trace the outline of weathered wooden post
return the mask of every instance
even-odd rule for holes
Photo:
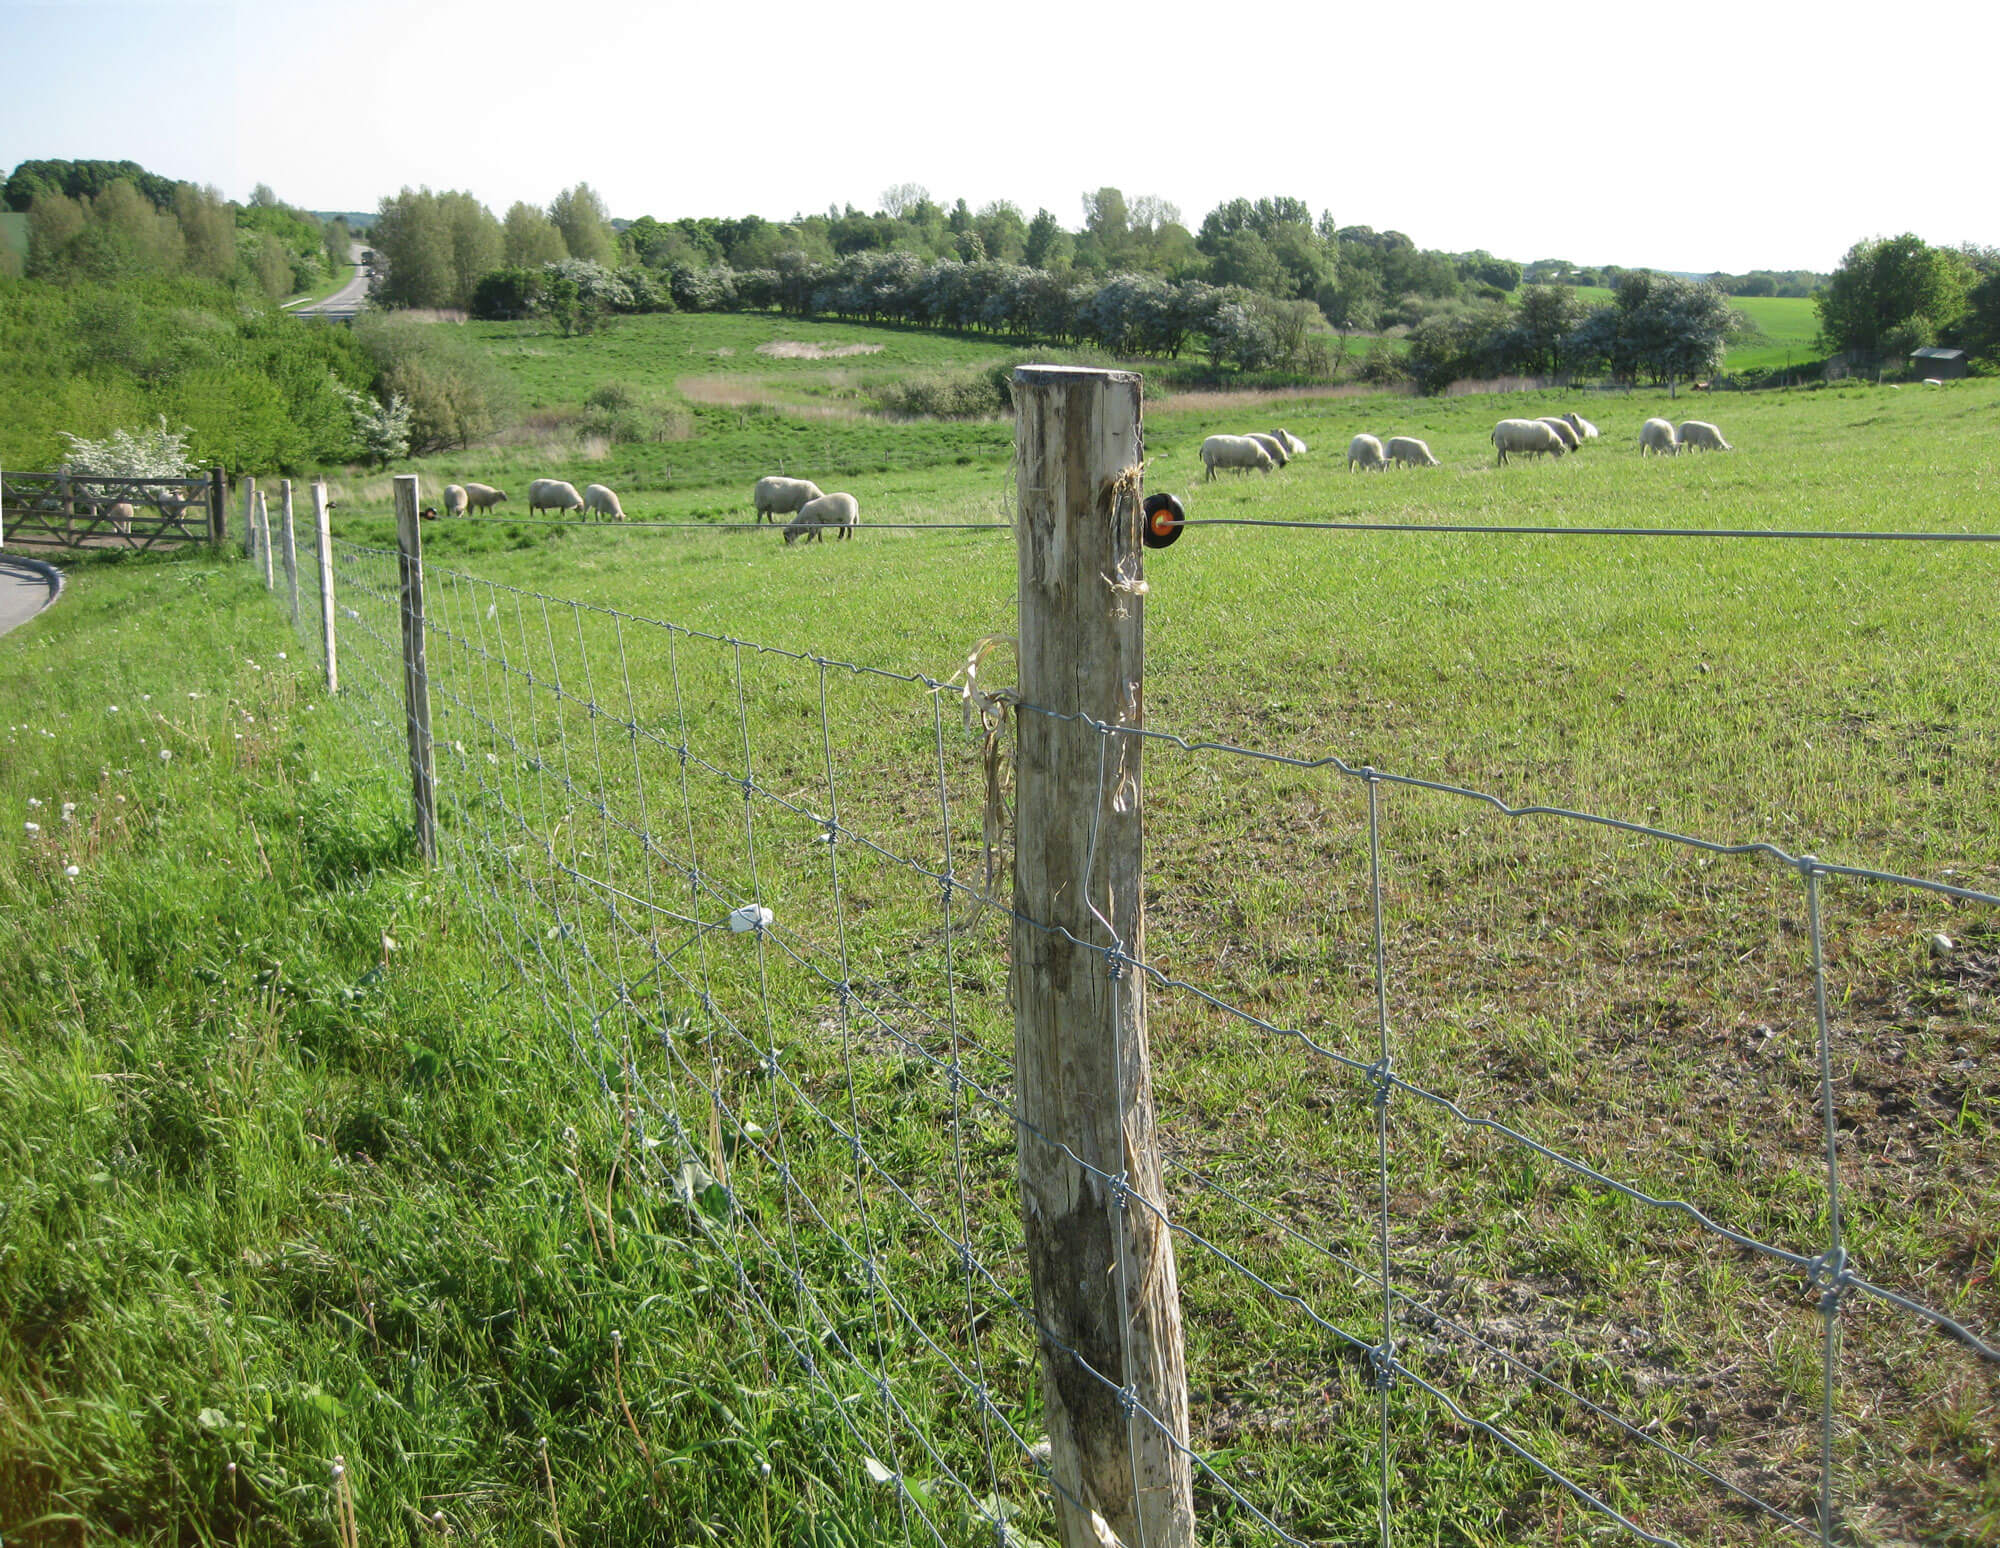
[[[291,623],[296,631],[299,615],[299,596],[292,482],[285,478],[281,483],[281,505],[283,529],[283,559],[289,590]]]
[[[223,470],[218,465],[210,470],[209,478],[208,525],[210,542],[217,544],[225,543],[227,535],[226,510],[226,482]]]
[[[312,495],[316,534],[321,604],[321,617],[326,686],[329,693],[338,693],[338,681],[334,583],[330,539],[330,520],[327,487],[323,480],[313,484]]]
[[[1144,723],[1140,377],[1133,373],[1032,365],[1015,370],[1020,693],[1027,706],[1017,717],[1014,979],[1018,1149],[1025,1236],[1038,1322],[1056,1509],[1064,1548],[1098,1548],[1105,1540],[1093,1515],[1124,1545],[1190,1548],[1194,1541],[1186,1388],[1176,1270],[1155,1141],[1142,962],[1141,740],[1056,714],[1136,729]]]
[[[397,475],[394,481],[397,518],[407,741],[413,788],[413,804],[417,841],[426,862],[435,860],[435,785],[425,645],[424,597],[418,475]]]
[[[267,591],[275,590],[274,559],[268,505],[265,495],[260,490],[256,503],[256,515],[258,530],[258,546],[260,550]]]
[[[245,507],[244,514],[244,550],[246,557],[255,558],[257,537],[255,516],[256,512],[256,478],[246,475],[242,482],[242,487]]]

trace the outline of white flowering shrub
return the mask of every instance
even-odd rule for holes
[[[353,419],[355,433],[367,456],[379,466],[407,457],[410,449],[413,406],[399,394],[392,393],[385,404],[354,390],[335,384],[346,400]]]
[[[68,444],[67,463],[74,474],[122,478],[185,478],[196,472],[196,463],[187,445],[194,432],[190,426],[171,431],[163,414],[154,427],[137,431],[119,429],[103,440],[92,440],[64,431],[63,438]]]

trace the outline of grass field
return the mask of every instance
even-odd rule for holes
[[[0,802],[37,827],[0,852],[6,959],[21,964],[0,1065],[0,1164],[10,1243],[0,1270],[0,1516],[25,1543],[100,1540],[337,1542],[330,1458],[345,1457],[365,1542],[446,1530],[479,1541],[927,1542],[908,1512],[929,1500],[945,1541],[989,1541],[963,1500],[997,1493],[1029,1542],[1047,1531],[1029,1461],[1000,1443],[991,1471],[958,1361],[1036,1438],[1007,1122],[975,1098],[1010,1079],[1004,924],[942,909],[930,870],[979,877],[982,768],[949,700],[731,640],[944,679],[982,636],[1012,630],[1010,534],[886,532],[789,549],[767,534],[466,522],[427,526],[447,868],[413,867],[403,818],[385,486],[355,478],[341,507],[344,707],[243,566],[198,560],[85,567],[57,612],[0,643],[11,725],[0,751]],[[2000,891],[2000,682],[1991,642],[1992,547],[1196,527],[1147,563],[1148,724],[1189,736],[1375,767],[1697,835]],[[1783,867],[1394,788],[1382,792],[1387,1006],[1400,1076],[1758,1237],[1818,1253],[1829,1230],[1803,887]],[[1783,1528],[1500,1360],[1533,1366],[1788,1514],[1809,1516],[1817,1469],[1819,1319],[1796,1279],[1400,1096],[1391,1106],[1392,1251],[1405,1363],[1659,1534],[1690,1542],[1775,1542]],[[1174,1216],[1363,1341],[1378,1336],[1375,1133],[1364,1080],[1264,1022],[1366,1063],[1377,1045],[1366,790],[1350,778],[1153,745],[1146,749],[1148,961],[1256,1018],[1158,988],[1150,1029]],[[1147,411],[1147,488],[1181,492],[1194,520],[1990,532],[2000,390],[1973,383],[1936,394],[1855,388],[1733,398],[1168,398]],[[1988,910],[1882,884],[1822,882],[1848,1245],[1862,1273],[1991,1333],[1999,1324],[1999,928]],[[1343,1343],[1189,1238],[1180,1247],[1205,1543],[1275,1541],[1231,1491],[1314,1544],[1374,1531],[1376,1395]],[[1953,1344],[1851,1300],[1836,1396],[1842,1531],[1855,1542],[1985,1543],[2000,1525],[2000,1382]],[[1396,1541],[1555,1543],[1599,1529],[1556,1489],[1403,1384],[1392,1396]],[[867,522],[1004,518],[1008,430],[825,417],[817,429]],[[786,413],[763,403],[709,431],[701,483],[629,474],[628,509],[659,520],[741,519]],[[1575,458],[1496,469],[1485,435],[1495,417],[1577,406],[1605,435]],[[1283,423],[1314,450],[1275,477],[1198,482],[1203,435]],[[1632,438],[1646,415],[1718,417],[1736,453],[1641,460]],[[1349,476],[1339,452],[1358,430],[1426,436],[1444,468]],[[714,919],[748,897],[775,909],[772,945],[678,932],[662,908]],[[522,356],[523,390],[580,402],[584,356]],[[969,1288],[936,1224],[959,1211],[994,1284]],[[681,1113],[701,1172],[657,1160],[667,1112]],[[618,364],[645,387],[683,374],[665,346]],[[903,1504],[868,1475],[862,1450],[913,1482]],[[838,359],[772,370],[800,394]],[[866,1123],[865,1171],[827,1115]]]

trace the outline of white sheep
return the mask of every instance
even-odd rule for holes
[[[1363,433],[1352,437],[1347,452],[1347,465],[1350,472],[1358,466],[1363,470],[1381,469],[1387,467],[1387,456],[1382,441],[1374,435]]]
[[[1649,452],[1660,455],[1675,455],[1680,448],[1678,438],[1673,424],[1665,419],[1655,417],[1647,419],[1642,426],[1639,435],[1639,446],[1642,456]]]
[[[1213,480],[1218,468],[1247,471],[1258,470],[1268,474],[1278,466],[1264,446],[1254,439],[1244,436],[1217,435],[1208,437],[1202,444],[1201,456],[1206,469],[1206,480]]]
[[[465,487],[455,484],[447,484],[441,493],[446,517],[461,517],[466,514],[468,507],[468,496]]]
[[[1569,412],[1561,416],[1577,433],[1579,437],[1585,440],[1599,438],[1600,432],[1596,426],[1573,412]]]
[[[1510,454],[1563,456],[1569,448],[1553,428],[1539,420],[1511,418],[1498,422],[1489,437],[1496,447],[1498,464],[1505,465]]]
[[[1287,465],[1290,454],[1281,441],[1276,436],[1259,432],[1248,432],[1246,437],[1264,448],[1271,457],[1275,466],[1281,469]]]
[[[840,529],[838,536],[843,539],[849,537],[858,520],[858,500],[849,493],[837,492],[824,495],[801,506],[784,529],[784,541],[789,546],[799,535],[814,541],[822,539],[824,527],[832,526]]]
[[[1292,434],[1287,430],[1281,428],[1272,433],[1283,446],[1289,455],[1294,456],[1302,455],[1308,450],[1307,443]]]
[[[1713,423],[1700,421],[1686,421],[1678,427],[1677,438],[1682,447],[1693,449],[1727,451],[1733,449]]]
[[[572,510],[583,511],[584,501],[573,485],[565,481],[549,479],[537,479],[530,482],[529,501],[531,516],[546,508],[565,513]]]
[[[809,502],[822,497],[822,492],[816,484],[808,480],[776,476],[767,476],[758,480],[753,489],[753,502],[756,520],[760,522],[773,518],[778,514],[794,513]]]
[[[1441,462],[1432,453],[1426,442],[1418,438],[1398,436],[1388,439],[1385,449],[1386,455],[1393,464],[1432,467],[1441,466]]]
[[[463,487],[468,507],[473,510],[489,511],[509,498],[505,492],[499,489],[476,482],[467,482]]]
[[[594,483],[587,486],[583,492],[584,509],[587,513],[618,521],[624,521],[626,517],[617,495],[608,487]]]
[[[1538,421],[1547,425],[1562,439],[1566,449],[1572,451],[1579,449],[1582,439],[1579,432],[1564,418],[1557,416],[1545,416]]]

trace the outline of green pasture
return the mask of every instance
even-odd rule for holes
[[[627,508],[656,521],[736,522],[796,422],[863,505],[853,541],[784,545],[773,532],[465,520],[425,525],[445,865],[415,866],[405,823],[387,478],[348,477],[337,517],[343,694],[317,686],[317,646],[233,557],[82,566],[58,610],[2,640],[0,952],[21,966],[1,1054],[0,1515],[28,1540],[337,1542],[330,1459],[346,1459],[364,1542],[444,1532],[478,1541],[875,1543],[994,1538],[958,1500],[998,1495],[1024,1541],[1048,1540],[1032,1466],[1003,1436],[990,1467],[965,1369],[1037,1440],[1034,1341],[1005,1296],[1022,1294],[1011,1126],[986,1102],[1011,1080],[1005,920],[941,902],[937,873],[984,885],[985,766],[954,695],[848,663],[942,681],[1015,620],[1011,533],[870,531],[865,523],[1004,520],[1013,509],[1007,427],[800,416],[762,400],[695,423],[705,471],[683,484],[623,447],[539,470],[581,483],[619,467]],[[1370,855],[1380,854],[1388,1037],[1402,1078],[1787,1251],[1822,1252],[1829,1231],[1811,946],[1824,942],[1848,1248],[1861,1274],[1987,1332],[2000,1326],[1992,912],[1890,883],[1820,877],[1817,918],[1793,869],[1400,784],[1363,779],[1150,742],[1138,756],[1148,822],[1146,961],[1255,1018],[1156,983],[1149,1029],[1180,1259],[1204,1542],[1274,1542],[1232,1489],[1305,1542],[1373,1532],[1378,1397],[1352,1348],[1201,1244],[1210,1242],[1365,1343],[1381,1335],[1375,1112],[1361,1065],[1379,1057]],[[2000,680],[1992,647],[1993,545],[1618,536],[1631,528],[1994,533],[1999,387],[1728,396],[1170,397],[1148,403],[1146,488],[1180,493],[1196,525],[1145,563],[1149,727],[1792,854],[2000,891]],[[1663,1537],[1729,1544],[1777,1541],[1776,1525],[1453,1335],[1461,1325],[1791,1514],[1810,1517],[1821,1393],[1815,1296],[1758,1260],[1400,1093],[1390,1102],[1390,1239],[1405,1363]],[[2000,1521],[1995,1375],[1937,1336],[1875,1305],[1846,1316],[1836,1407],[1842,1516],[1858,1537],[1971,1545]],[[1390,1393],[1395,1540],[1552,1544],[1597,1530],[1573,1500],[1405,1383]],[[1492,421],[1574,407],[1604,433],[1574,457],[1494,467]],[[1275,475],[1200,480],[1204,435],[1284,426],[1312,450]],[[1716,419],[1735,452],[1641,459],[1635,432],[1647,415]],[[1358,431],[1424,436],[1444,467],[1350,475],[1343,448]],[[587,353],[518,357],[525,390],[580,406],[594,369]],[[686,927],[754,898],[775,912],[771,941]],[[428,461],[425,492],[536,449]],[[617,372],[645,391],[682,375],[666,348]],[[968,1285],[948,1236],[962,1231],[1000,1283]],[[1455,534],[1464,525],[1616,529],[1610,536]]]
[[[1776,371],[1822,357],[1818,340],[1819,316],[1811,298],[1763,297],[1732,297],[1730,305],[1748,318],[1763,335],[1763,341],[1731,348],[1724,367],[1731,372],[1757,367]]]

